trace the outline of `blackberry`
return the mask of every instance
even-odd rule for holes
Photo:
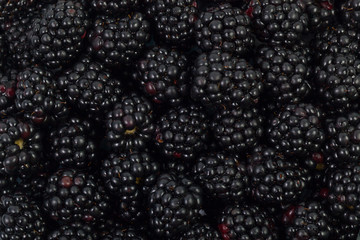
[[[321,110],[312,104],[304,103],[297,104],[291,104],[287,105],[277,114],[270,120],[270,124],[267,130],[269,139],[269,141],[273,147],[287,155],[292,156],[309,156],[320,153],[325,140],[325,133],[322,127],[322,119],[324,115]]]
[[[63,169],[58,171],[49,177],[46,189],[44,195],[43,207],[45,212],[50,218],[63,225],[78,222],[93,225],[102,221],[109,212],[109,198],[105,191],[105,189],[94,175],[85,173],[74,169]]]
[[[122,0],[118,1],[110,0],[91,0],[91,6],[95,11],[111,15],[116,15],[116,14],[128,12],[137,8],[140,6],[140,0]]]
[[[261,209],[255,205],[251,205],[243,204],[241,205],[227,206],[222,212],[219,219],[219,223],[218,227],[220,231],[222,238],[228,240],[247,239],[268,240],[272,240],[279,239],[278,236],[277,229],[275,225],[275,220],[265,211]]]
[[[232,108],[227,109],[225,108],[216,114],[214,119],[211,124],[212,132],[218,144],[225,150],[229,152],[238,153],[243,153],[255,146],[256,146],[263,134],[263,123],[264,119],[260,114],[259,110],[255,108],[249,109],[236,108],[230,109]]]
[[[360,0],[347,0],[341,5],[341,9],[340,11],[343,23],[349,28],[358,29],[360,26]]]
[[[181,236],[178,240],[221,240],[221,238],[219,232],[215,229],[212,228],[209,224],[205,223],[197,223],[189,230],[183,233]]]
[[[17,71],[14,69],[9,69],[9,70],[2,72],[0,72],[0,118],[3,118],[7,116],[12,115],[16,112],[16,108],[14,103],[15,99],[16,85],[16,81]]]
[[[311,239],[318,240],[333,239],[334,229],[331,222],[331,218],[327,212],[322,206],[320,202],[310,201],[312,202],[303,203],[299,205],[290,207],[285,213],[282,220],[286,227],[286,239],[292,240],[295,239]]]
[[[294,103],[299,102],[304,99],[309,95],[311,88],[308,79],[310,71],[308,59],[301,46],[290,48],[286,48],[282,46],[275,46],[275,47],[263,45],[259,47],[256,61],[264,77],[264,81],[267,94],[271,98],[277,103],[282,104],[292,102]]]
[[[245,165],[239,161],[238,157],[229,155],[222,153],[212,153],[198,158],[192,172],[195,178],[207,193],[209,196],[230,202],[237,202],[243,200],[247,195],[249,184],[249,179]]]
[[[65,122],[61,123],[59,127],[51,131],[49,138],[50,138],[50,159],[51,159],[62,166],[70,167],[83,168],[87,167],[95,160],[96,154],[96,147],[94,141],[90,138],[95,135],[92,131],[92,125],[87,120],[83,120],[76,117],[72,117]]]
[[[360,92],[360,60],[355,55],[349,54],[331,54],[323,57],[319,65],[315,70],[315,82],[317,86],[317,90],[324,105],[330,113],[341,112],[345,112],[355,107],[360,97],[359,90]]]
[[[157,176],[159,172],[159,165],[151,157],[147,152],[133,152],[132,153],[116,155],[112,155],[107,159],[103,161],[101,169],[101,175],[107,190],[116,197],[117,208],[119,217],[127,222],[135,222],[139,219],[144,217],[143,214],[144,210],[143,206],[144,202],[143,199],[147,197],[151,187],[156,183]]]
[[[341,220],[337,222],[336,221],[337,225],[334,226],[335,235],[334,233],[335,238],[333,239],[342,240],[355,240],[357,239],[360,228],[359,227],[357,224],[352,224],[342,223]]]
[[[0,70],[4,69],[5,65],[6,67],[5,63],[7,63],[8,55],[9,55],[8,44],[6,40],[6,35],[5,37],[3,32],[1,35],[0,33]]]
[[[75,222],[77,223],[72,223],[68,225],[63,225],[54,230],[50,233],[48,234],[47,239],[48,240],[57,240],[61,239],[68,240],[94,240],[99,239],[96,233],[92,227],[88,225],[80,223],[81,222]]]
[[[0,214],[1,218],[0,225],[0,238],[3,240],[13,240],[17,239],[32,240],[40,240],[44,239],[45,227],[45,222],[41,215],[40,210],[36,203],[32,201],[23,195],[19,194],[9,196],[5,195],[1,196],[0,201]]]
[[[208,133],[208,122],[204,113],[203,113],[201,108],[194,105],[192,105],[185,107],[181,106],[171,109],[164,115],[160,119],[156,128],[155,143],[163,155],[171,159],[182,159],[187,160],[194,159],[196,155],[205,149]]]
[[[144,98],[134,93],[129,95],[123,96],[119,103],[115,105],[114,109],[107,114],[106,125],[107,128],[106,133],[108,141],[111,145],[113,151],[120,152],[124,150],[138,150],[146,148],[147,144],[150,141],[155,128],[153,121],[152,105]]]
[[[218,108],[226,105],[239,106],[245,108],[250,108],[257,104],[263,89],[261,72],[244,59],[241,59],[233,56],[229,53],[222,52],[221,50],[213,50],[212,52],[200,54],[195,61],[193,68],[193,80],[191,88],[191,97],[196,101],[198,101],[209,109],[214,109],[214,106]]]
[[[63,66],[68,64],[77,57],[84,45],[84,39],[87,33],[87,29],[90,24],[88,14],[85,7],[80,1],[69,1],[59,0],[54,4],[48,5],[45,10],[42,11],[41,17],[34,19],[31,26],[32,30],[29,34],[30,43],[32,54],[36,61],[40,61],[43,65],[52,69],[61,69]]]
[[[309,0],[306,6],[306,10],[308,15],[309,21],[309,27],[311,31],[317,31],[322,29],[326,29],[334,23],[336,18],[335,13],[335,8],[334,3],[330,0],[314,0],[316,1]]]
[[[153,0],[150,4],[147,11],[148,14],[153,20],[157,35],[162,40],[172,45],[181,45],[188,42],[193,39],[195,22],[198,17],[198,0]]]
[[[14,18],[22,14],[26,14],[27,11],[29,7],[33,6],[36,2],[35,0],[0,0],[0,23],[2,24],[12,20]]]
[[[251,21],[249,17],[238,8],[233,7],[229,4],[220,4],[219,6],[208,9],[201,13],[199,20],[195,22],[196,39],[197,45],[204,51],[210,51],[214,49],[218,49],[224,52],[233,53],[237,55],[245,55],[251,51],[255,42],[250,26]]]
[[[123,84],[110,73],[110,71],[105,68],[103,64],[92,60],[89,56],[85,55],[80,58],[78,62],[74,64],[74,66],[63,73],[58,79],[58,87],[62,90],[68,101],[74,108],[79,110],[89,116],[89,118],[100,121],[104,118],[104,114],[112,109],[115,104],[120,100],[123,93]]]
[[[252,0],[249,5],[249,7],[246,12],[253,20],[253,23],[256,35],[261,41],[265,41],[277,45],[293,45],[298,41],[308,28],[309,21],[305,4],[302,0],[268,0],[260,1]]]
[[[248,159],[248,170],[250,182],[250,186],[252,190],[252,194],[255,199],[261,203],[268,204],[283,204],[296,202],[306,190],[310,183],[311,177],[309,171],[301,167],[298,162],[293,160],[289,161],[289,159],[283,156],[282,153],[268,147],[262,146],[255,148],[253,153]]]
[[[150,224],[155,234],[159,237],[173,238],[182,233],[189,230],[193,224],[197,222],[201,215],[202,209],[202,192],[201,188],[194,184],[193,181],[181,175],[177,176],[172,174],[163,174],[158,178],[157,182],[150,191],[148,206],[150,219]]]
[[[0,153],[1,171],[5,171],[8,174],[14,176],[28,179],[37,172],[41,165],[42,159],[42,140],[41,133],[35,129],[31,123],[25,122],[9,117],[10,118],[5,118],[0,121]]]
[[[138,233],[140,232],[138,231],[132,227],[126,227],[128,228],[116,226],[118,227],[114,228],[101,238],[103,240],[146,240],[147,238]]]
[[[31,67],[20,72],[17,76],[17,86],[15,104],[18,111],[22,113],[25,118],[32,121],[34,123],[40,125],[50,123],[64,119],[68,114],[68,109],[64,100],[58,89],[53,75],[50,71],[37,67]]]
[[[130,15],[121,18],[117,18],[109,16],[98,16],[94,22],[89,37],[90,43],[89,50],[92,54],[106,65],[112,67],[120,66],[123,64],[131,64],[131,62],[139,57],[150,37],[150,24],[144,17],[142,13],[136,12],[128,14]]]
[[[180,105],[180,104],[187,95],[189,78],[188,63],[186,56],[174,49],[158,47],[154,47],[148,51],[142,59],[138,62],[135,77],[141,84],[143,92],[152,99],[153,102],[157,104],[168,104],[172,106]]]

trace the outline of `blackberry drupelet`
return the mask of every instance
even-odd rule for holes
[[[211,51],[215,49],[221,50],[224,52],[233,53],[244,56],[250,52],[254,46],[255,42],[250,26],[251,21],[249,17],[238,8],[233,7],[229,4],[220,4],[219,6],[208,9],[201,13],[199,20],[195,22],[196,39],[198,46],[204,51]]]
[[[191,89],[191,97],[196,101],[200,102],[208,109],[214,112],[214,108],[223,108],[223,105],[230,106],[239,106],[243,108],[250,108],[257,104],[263,90],[263,86],[261,72],[244,59],[242,59],[235,57],[229,53],[226,53],[220,50],[214,50],[208,53],[203,53],[199,55],[195,61],[193,68],[193,79]]]
[[[73,223],[78,221],[84,224],[94,225],[104,220],[109,212],[109,198],[100,182],[94,175],[86,173],[73,169],[63,169],[58,171],[49,177],[46,189],[44,195],[43,207],[44,211],[50,218],[63,225]]]
[[[118,213],[117,214],[123,221],[136,223],[136,221],[144,217],[145,208],[144,207],[144,201],[147,197],[151,187],[156,183],[157,177],[160,171],[158,163],[154,161],[148,153],[144,152],[132,152],[132,153],[116,155],[112,155],[107,159],[103,161],[101,169],[101,176],[108,192],[115,196],[115,201]]]
[[[250,186],[252,192],[252,196],[258,201],[263,204],[284,204],[296,202],[304,192],[310,183],[311,177],[310,172],[299,165],[298,161],[294,160],[289,161],[289,159],[283,156],[281,152],[278,152],[271,148],[265,146],[255,147],[253,154],[248,159],[248,170]]]
[[[89,50],[92,54],[106,65],[110,67],[119,67],[125,64],[129,65],[139,57],[150,37],[150,23],[144,18],[143,13],[135,12],[121,18],[117,18],[109,16],[98,16],[94,22],[89,37],[90,43]]]
[[[93,60],[88,56],[84,54],[72,68],[64,72],[58,79],[58,87],[62,90],[68,101],[74,108],[79,110],[90,118],[98,121],[103,120],[105,114],[112,110],[113,106],[120,100],[123,93],[123,84],[111,74],[109,70],[106,69],[103,64]]]
[[[302,34],[307,30],[309,22],[308,16],[306,12],[306,4],[301,0],[265,0],[261,1],[253,0],[249,3],[249,7],[246,12],[253,20],[253,27],[255,30],[256,35],[261,41],[265,41],[277,45],[293,45],[302,38]]]
[[[94,137],[93,127],[89,121],[85,120],[75,117],[71,117],[71,118],[61,123],[59,127],[50,132],[50,159],[58,164],[62,166],[68,167],[81,168],[85,168],[92,164],[96,157],[96,148],[95,143],[92,138]]]
[[[151,188],[148,205],[150,220],[150,225],[154,232],[158,237],[169,238],[173,238],[184,232],[189,230],[193,224],[199,220],[202,211],[202,192],[201,188],[194,184],[193,181],[182,175],[162,174],[158,179],[156,184]]]
[[[342,19],[343,24],[347,26],[349,28],[358,29],[360,26],[360,0],[345,0],[341,6],[340,12]]]
[[[306,11],[308,15],[309,21],[309,27],[311,31],[317,31],[328,28],[330,26],[334,23],[336,18],[335,13],[335,8],[334,4],[332,0],[309,0],[306,6]]]
[[[197,20],[199,11],[198,8],[198,0],[153,0],[149,5],[147,10],[148,16],[152,18],[156,30],[155,32],[160,39],[168,44],[173,45],[181,45],[186,46],[185,44],[192,40],[194,36],[194,31],[195,21]]]
[[[40,240],[44,239],[45,231],[45,222],[41,215],[40,208],[32,201],[25,196],[20,194],[13,195],[2,195],[0,198],[0,215],[1,219],[0,224],[0,239],[5,240],[15,240],[19,239],[30,240]]]
[[[315,154],[321,154],[321,150],[325,140],[325,132],[322,126],[322,122],[324,115],[320,109],[312,104],[304,103],[297,104],[291,104],[287,105],[282,109],[275,116],[270,119],[269,125],[267,131],[270,144],[279,151],[280,151],[289,156],[311,156]]]
[[[44,11],[41,11],[41,17],[34,19],[31,27],[32,29],[29,35],[32,54],[34,56],[35,60],[41,62],[43,65],[52,69],[60,69],[74,60],[81,51],[84,46],[84,39],[87,33],[87,29],[90,24],[89,17],[85,6],[79,1],[69,1],[59,0],[54,4],[48,5]]]
[[[110,144],[114,152],[120,153],[126,150],[138,150],[146,148],[153,135],[155,128],[153,121],[153,112],[151,104],[143,97],[133,93],[129,95],[123,96],[119,103],[115,105],[114,109],[107,114],[106,125],[107,129],[106,132],[107,140]]]
[[[208,135],[208,121],[205,114],[203,113],[202,108],[194,105],[190,105],[186,107],[181,106],[171,109],[159,119],[155,134],[155,143],[161,153],[165,156],[171,159],[186,160],[194,159],[199,153],[205,149]]]
[[[50,233],[48,234],[47,239],[48,240],[60,240],[58,239],[65,240],[95,240],[100,238],[98,236],[94,229],[90,226],[79,222],[75,222],[68,225],[63,225],[58,227]]]
[[[91,7],[96,11],[100,13],[104,13],[108,15],[117,15],[123,13],[129,12],[132,10],[136,9],[140,6],[141,0],[119,0],[121,1],[115,0],[91,0]]]
[[[144,236],[137,230],[132,227],[126,227],[116,226],[115,228],[111,229],[108,233],[103,236],[102,236],[101,240],[144,240],[148,239]]]
[[[219,219],[219,223],[218,227],[220,231],[222,238],[228,240],[248,239],[267,240],[275,240],[279,239],[278,236],[277,229],[275,225],[275,221],[267,212],[255,205],[240,204],[242,205],[238,205],[228,206],[223,210]]]
[[[53,75],[50,71],[35,66],[35,67],[28,68],[20,72],[17,76],[17,84],[15,104],[19,112],[23,114],[24,118],[30,120],[35,124],[42,125],[60,121],[67,117],[69,110],[58,88]]]
[[[230,109],[225,108],[216,114],[214,119],[211,124],[212,132],[218,144],[226,151],[238,154],[243,153],[257,145],[259,141],[263,134],[263,122],[264,120],[258,109],[254,108],[250,109],[234,108],[233,109],[229,108]]]
[[[275,47],[263,45],[259,47],[256,59],[257,64],[263,74],[266,91],[268,95],[272,98],[275,103],[283,104],[292,102],[294,103],[299,102],[304,99],[309,95],[311,88],[308,80],[310,68],[307,55],[303,50],[303,46],[296,46],[292,48],[286,48],[282,46],[275,46]]]
[[[243,200],[246,196],[248,192],[249,180],[245,164],[241,163],[238,157],[229,155],[225,153],[214,153],[210,154],[204,155],[198,158],[192,172],[194,178],[202,187],[207,195],[228,202],[238,202]]]
[[[137,71],[135,75],[136,80],[140,82],[144,93],[149,97],[150,97],[155,104],[164,104],[174,106],[179,105],[182,103],[188,92],[188,87],[190,75],[186,56],[178,51],[174,49],[159,47],[154,47],[148,51],[142,59],[141,58],[137,65]]]
[[[16,82],[17,71],[14,69],[10,69],[2,72],[0,72],[0,118],[4,118],[7,116],[15,114],[16,110],[15,103],[14,105],[15,100]]]
[[[189,230],[183,233],[180,238],[177,239],[180,240],[221,240],[220,234],[217,230],[212,228],[209,224],[205,223],[197,223]]]

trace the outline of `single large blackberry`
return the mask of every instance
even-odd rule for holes
[[[175,106],[180,104],[186,96],[188,90],[189,76],[187,57],[174,49],[158,47],[154,47],[148,51],[142,59],[141,58],[137,65],[137,72],[134,77],[141,83],[143,92],[149,96],[155,104],[168,104],[172,106]]]
[[[176,159],[183,159],[187,160],[192,159],[199,153],[205,149],[208,135],[208,122],[206,117],[201,108],[194,105],[191,105],[187,107],[180,106],[170,110],[159,119],[154,140],[156,145],[162,154],[169,158]]]
[[[341,6],[341,10],[340,11],[342,18],[343,23],[348,27],[350,28],[357,29],[360,27],[360,0],[345,0]]]
[[[281,152],[278,152],[271,148],[262,146],[255,148],[253,153],[248,159],[248,170],[251,189],[253,197],[258,201],[265,204],[285,204],[297,201],[309,185],[311,178],[310,172],[299,165],[298,161],[294,160],[289,161]]]
[[[208,9],[201,13],[199,20],[195,23],[196,39],[197,43],[200,48],[205,51],[210,51],[216,49],[222,50],[223,52],[234,53],[238,55],[245,55],[251,51],[254,46],[255,41],[251,31],[250,25],[251,21],[249,17],[238,8],[233,7],[229,4],[221,4],[217,7]]]
[[[198,221],[200,217],[202,209],[202,192],[201,188],[194,184],[193,181],[181,175],[177,176],[172,174],[162,174],[158,179],[156,184],[152,188],[150,192],[148,208],[149,208],[150,224],[155,234],[160,237],[172,238],[183,232],[188,231],[194,223]]]
[[[96,11],[100,13],[104,13],[108,15],[115,15],[120,13],[129,12],[139,7],[142,0],[96,0],[91,0],[91,7]]]
[[[282,46],[277,46],[273,47],[271,46],[263,45],[259,47],[256,61],[264,77],[264,81],[267,94],[277,103],[283,104],[291,102],[299,102],[306,97],[310,92],[310,85],[308,81],[310,70],[308,59],[306,54],[301,46],[290,48],[286,48]]]
[[[135,222],[140,218],[144,217],[143,213],[145,212],[144,205],[144,199],[146,199],[150,189],[156,182],[158,173],[160,171],[158,163],[154,161],[148,153],[144,152],[132,152],[132,153],[116,155],[112,155],[107,159],[103,161],[101,169],[101,175],[105,184],[106,189],[113,195],[115,196],[115,204],[117,204],[117,211],[120,218],[127,222]]]
[[[192,172],[196,181],[198,181],[208,195],[228,202],[240,202],[247,196],[249,184],[249,179],[246,168],[246,165],[239,161],[238,157],[229,155],[222,153],[215,153],[204,155],[198,158]]]
[[[254,205],[241,204],[241,205],[228,206],[223,210],[219,219],[219,223],[218,227],[220,231],[222,238],[228,240],[248,239],[267,240],[275,240],[279,239],[278,236],[277,229],[275,225],[275,220],[265,211]]]
[[[57,69],[61,68],[77,57],[77,56],[83,48],[84,42],[90,22],[86,9],[80,1],[69,1],[59,0],[54,4],[48,5],[45,10],[41,11],[41,17],[34,19],[31,27],[32,29],[29,35],[32,53],[36,61],[40,61],[43,65],[53,69]]]
[[[225,53],[220,50],[214,50],[208,53],[203,53],[199,55],[195,61],[193,68],[193,80],[191,88],[191,97],[196,101],[200,102],[209,109],[213,110],[220,107],[223,108],[223,105],[230,106],[239,106],[243,108],[250,108],[257,104],[263,89],[262,78],[260,71],[252,67],[252,65],[244,59],[238,58],[229,53]]]
[[[94,142],[92,138],[94,134],[92,126],[87,120],[83,120],[76,117],[72,117],[66,121],[61,123],[59,127],[51,131],[49,138],[50,138],[50,159],[58,164],[62,166],[79,168],[83,168],[87,167],[95,160],[96,154],[96,147]]]
[[[278,114],[271,119],[267,130],[269,141],[273,147],[287,155],[292,156],[311,156],[320,153],[325,140],[325,133],[322,127],[322,119],[324,115],[321,110],[312,104],[304,103],[297,104],[290,104],[281,109]]]
[[[107,128],[106,133],[108,142],[110,143],[113,151],[120,153],[126,150],[138,150],[146,148],[148,143],[151,139],[155,129],[153,122],[153,112],[151,104],[144,98],[134,93],[123,97],[118,104],[116,104],[113,110],[108,113],[106,121],[106,126]]]
[[[104,188],[94,175],[89,174],[73,169],[64,169],[58,171],[49,177],[46,189],[44,195],[43,207],[46,214],[52,219],[61,224],[70,224],[78,221],[82,223],[93,225],[102,221],[107,215],[109,211],[109,198]]]
[[[0,121],[0,160],[1,166],[0,168],[10,175],[23,178],[29,178],[37,172],[41,165],[42,159],[42,142],[41,133],[35,129],[33,125],[27,122],[23,122],[12,118],[5,118]]]
[[[214,119],[211,124],[212,131],[218,144],[225,150],[231,152],[235,153],[244,152],[250,149],[256,145],[263,134],[263,122],[264,120],[257,108],[247,109],[239,108],[227,109],[225,108],[216,114]]]
[[[1,196],[0,201],[0,239],[5,240],[14,240],[19,239],[30,240],[40,240],[44,239],[45,227],[45,222],[41,215],[39,206],[37,206],[35,202],[32,201],[25,196],[20,194],[17,194],[9,196],[5,195]]]
[[[321,30],[327,28],[332,25],[335,21],[336,18],[335,13],[335,8],[334,4],[332,0],[307,0],[306,11],[308,15],[309,21],[309,27],[311,31],[316,31]]]
[[[354,54],[330,54],[323,57],[319,65],[315,70],[315,81],[321,100],[330,113],[346,112],[355,107],[360,99],[360,60]]]
[[[178,240],[221,240],[220,234],[217,230],[212,228],[209,224],[205,223],[197,223],[190,229],[189,230],[184,232]]]
[[[14,103],[15,101],[16,82],[17,72],[15,69],[10,69],[3,72],[0,72],[0,118],[3,118],[7,116],[12,115],[16,112],[16,108]]]
[[[110,67],[120,66],[123,64],[132,64],[132,61],[138,58],[144,49],[146,43],[150,37],[150,23],[144,18],[143,13],[135,12],[129,14],[129,15],[121,18],[117,18],[109,16],[98,16],[96,20],[94,21],[92,29],[89,35],[90,44],[89,51],[96,57]]]
[[[17,84],[15,104],[18,110],[25,118],[30,120],[34,123],[40,125],[50,123],[56,121],[60,121],[66,117],[68,113],[68,109],[65,102],[58,89],[52,73],[49,71],[39,67],[30,67],[18,73],[17,80],[18,80]]]
[[[58,86],[64,93],[69,103],[77,109],[89,116],[90,119],[101,120],[104,118],[104,114],[111,110],[116,103],[120,101],[123,91],[123,84],[110,73],[110,71],[105,68],[103,64],[92,60],[89,56],[85,55],[70,69],[64,72],[58,79]]]
[[[78,222],[74,223],[72,223],[68,225],[64,225],[60,226],[47,235],[47,240],[94,240],[99,239],[99,238],[96,232],[91,226]]]

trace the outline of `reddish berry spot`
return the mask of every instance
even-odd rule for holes
[[[83,36],[82,34],[81,39],[84,39],[86,37],[87,31],[85,29]]]
[[[285,224],[288,224],[292,223],[295,217],[295,210],[298,208],[294,206],[291,206],[284,214],[282,218],[282,222]]]
[[[85,215],[83,219],[84,221],[88,222],[92,222],[94,219],[94,217],[90,215]]]
[[[320,197],[325,198],[327,198],[329,194],[329,189],[325,188],[323,188],[321,189],[319,195],[320,193]]]
[[[13,98],[15,95],[15,89],[13,88],[10,88],[6,89],[6,96],[10,98]]]
[[[22,132],[21,133],[21,138],[25,140],[26,139],[30,136],[30,128],[28,124],[23,124],[21,127]]]
[[[158,104],[161,104],[163,102],[157,98],[154,98],[153,101]]]
[[[312,159],[317,163],[323,163],[324,157],[323,159],[323,154],[319,153],[313,153],[312,155]]]
[[[155,95],[157,91],[156,92],[156,88],[154,84],[152,83],[154,82],[147,82],[145,85],[145,89],[148,94],[151,95]]]
[[[182,154],[177,152],[174,152],[173,155],[173,157],[177,158],[181,158],[182,156]]]
[[[197,8],[198,6],[197,0],[196,2],[195,0],[192,4],[193,7]]]
[[[246,12],[246,15],[252,18],[253,18],[253,12],[254,8],[251,6],[246,10],[245,14]]]
[[[156,141],[160,143],[163,143],[162,134],[160,133],[159,132],[156,136]]]
[[[0,85],[0,92],[4,92],[3,93],[6,91],[6,87],[4,85]]]
[[[333,5],[328,1],[322,1],[321,4],[322,7],[328,10],[332,10],[333,9]]]
[[[61,186],[65,188],[71,188],[69,187],[73,186],[73,182],[72,178],[68,176],[64,176],[63,178],[62,176],[61,182]]]
[[[230,236],[228,235],[229,229],[226,224],[222,223],[223,224],[219,224],[218,227],[219,230],[222,236],[223,240],[230,240]]]

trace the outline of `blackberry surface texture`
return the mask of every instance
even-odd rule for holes
[[[183,160],[195,159],[196,155],[205,149],[208,135],[208,122],[205,114],[203,113],[202,108],[194,105],[191,105],[187,107],[182,106],[171,109],[159,119],[155,133],[155,143],[161,153],[165,156],[171,159],[185,159]]]
[[[345,0],[341,6],[341,10],[340,11],[343,23],[349,28],[353,28],[356,29],[360,27],[360,1],[358,0]]]
[[[205,223],[197,223],[189,230],[183,233],[180,238],[177,239],[180,240],[221,240],[220,234],[216,229],[212,228],[209,224]]]
[[[335,11],[336,13],[334,4],[332,0],[314,0],[316,1],[309,0],[306,6],[306,11],[308,15],[309,21],[309,29],[312,31],[317,31],[323,29],[325,29],[332,25],[335,21],[336,18]]]
[[[102,236],[101,240],[146,240],[147,238],[143,236],[142,235],[138,230],[132,227],[122,227],[117,226],[117,227],[110,230],[106,235]]]
[[[0,3],[0,24],[6,23],[6,22],[10,21],[20,15],[25,15],[29,7],[33,6],[36,2],[37,1],[31,0],[1,0]]]
[[[3,72],[0,72],[0,118],[4,118],[5,117],[13,114],[16,112],[16,108],[14,102],[15,102],[16,82],[17,72],[15,69],[11,69]]]
[[[156,184],[151,188],[149,198],[148,205],[150,221],[150,225],[154,233],[159,237],[164,237],[169,238],[176,237],[177,235],[190,229],[192,225],[198,221],[201,215],[203,198],[202,197],[202,192],[201,188],[194,184],[192,180],[182,175],[177,176],[172,174],[162,174],[158,179]]]
[[[140,5],[141,1],[139,0],[122,0],[118,1],[110,0],[91,0],[91,7],[96,11],[100,13],[103,13],[111,15],[116,15],[120,13],[128,12],[132,10],[137,9]]]
[[[94,240],[99,239],[95,231],[91,226],[77,222],[76,223],[72,223],[68,225],[63,225],[58,227],[50,233],[47,236],[47,240],[57,240],[61,239],[68,240]]]
[[[121,152],[124,150],[137,150],[146,148],[148,143],[151,139],[155,129],[155,126],[153,122],[153,112],[151,104],[143,97],[133,93],[132,94],[123,96],[119,103],[115,105],[114,109],[107,114],[106,123],[106,135],[113,150],[117,152]]]
[[[186,96],[188,91],[189,80],[190,76],[187,57],[180,52],[174,49],[159,47],[153,47],[151,50],[147,51],[144,57],[140,59],[137,65],[137,72],[135,73],[135,77],[141,84],[143,92],[156,104],[162,104],[174,106],[181,104]]]

